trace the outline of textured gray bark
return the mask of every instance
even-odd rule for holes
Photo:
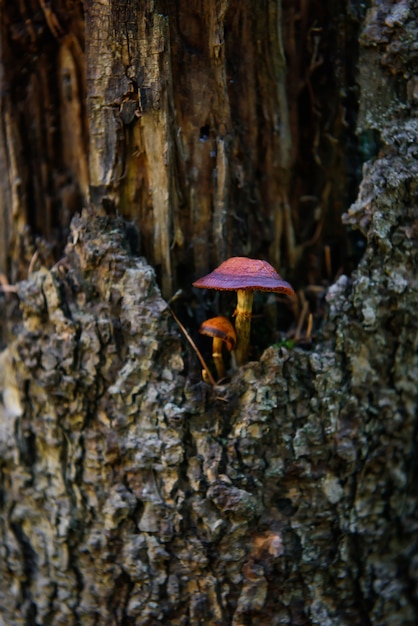
[[[367,168],[359,201],[352,210],[351,220],[367,217],[368,248],[352,281],[343,275],[328,292],[329,316],[321,343],[311,352],[268,348],[259,362],[246,365],[224,386],[213,389],[201,384],[190,385],[183,376],[182,347],[157,288],[151,268],[127,252],[122,223],[86,215],[74,220],[66,260],[52,271],[40,270],[18,288],[25,319],[16,341],[2,356],[2,371],[7,373],[3,390],[2,427],[1,604],[5,624],[347,624],[416,624],[417,581],[416,486],[417,369],[416,198],[417,162],[412,147],[418,139],[417,123],[408,122],[383,135],[390,149]]]
[[[73,221],[65,258],[55,268],[39,270],[17,288],[24,316],[15,340],[0,356],[1,403],[0,408],[1,507],[0,520],[0,619],[4,624],[135,625],[173,624],[254,625],[286,624],[415,626],[418,620],[417,501],[417,350],[418,124],[411,112],[415,96],[410,84],[400,101],[399,86],[407,71],[399,59],[414,60],[410,42],[418,30],[406,3],[399,3],[385,13],[369,12],[363,39],[361,130],[380,135],[380,155],[366,166],[358,199],[344,220],[362,230],[368,240],[365,255],[353,277],[342,276],[327,292],[328,316],[317,344],[309,351],[270,347],[259,360],[240,369],[228,384],[213,389],[203,383],[192,384],[184,374],[185,348],[156,285],[153,269],[130,253],[123,222],[85,212]],[[373,32],[381,31],[386,19],[385,66],[366,62],[374,48]],[[367,104],[378,98],[383,77],[396,76],[387,82],[385,115]],[[400,25],[397,12],[404,6],[407,13]]]

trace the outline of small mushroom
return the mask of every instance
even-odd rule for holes
[[[294,291],[290,284],[283,280],[273,267],[267,262],[263,260],[250,259],[245,257],[232,257],[224,262],[212,272],[194,282],[193,286],[200,288],[237,291],[237,305],[234,315],[236,316],[235,325],[237,337],[236,355],[238,366],[243,364],[248,360],[253,299],[253,293],[257,290],[295,295]]]
[[[230,321],[225,316],[216,316],[218,317],[210,318],[201,324],[199,331],[202,334],[213,338],[212,351],[212,356],[217,372],[218,380],[219,380],[225,377],[225,368],[222,355],[222,346],[224,342],[229,351],[231,351],[235,348],[236,342],[236,333],[234,328]]]

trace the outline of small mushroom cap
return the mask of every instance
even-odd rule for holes
[[[225,342],[226,346],[229,351],[233,350],[236,344],[236,334],[233,326],[229,319],[223,316],[216,316],[218,317],[210,318],[202,323],[199,329],[199,333],[215,338],[220,338]]]
[[[251,259],[244,257],[232,257],[224,262],[212,272],[194,282],[193,287],[222,290],[241,290],[245,289],[252,290],[269,291],[293,295],[294,291],[290,284],[283,280],[273,267],[267,262],[263,260]]]

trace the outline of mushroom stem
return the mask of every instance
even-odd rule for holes
[[[212,353],[212,357],[216,368],[218,381],[219,380],[225,377],[225,370],[222,353],[223,338],[213,337]]]
[[[238,366],[242,365],[247,362],[250,342],[251,320],[253,301],[253,290],[247,289],[239,289],[237,292],[237,306],[235,312],[235,328],[237,336],[236,357]]]

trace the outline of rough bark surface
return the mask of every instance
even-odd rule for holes
[[[418,194],[418,124],[413,115],[415,92],[411,68],[417,26],[413,3],[404,2],[369,10],[362,40],[364,61],[377,45],[383,62],[362,63],[361,87],[369,102],[378,97],[384,77],[389,78],[385,114],[373,115],[361,99],[361,128],[366,141],[379,142],[379,155],[365,167],[359,197],[345,217],[346,223],[361,229],[368,242],[365,254],[353,277],[342,276],[327,292],[328,313],[321,336],[311,350],[270,347],[259,360],[240,369],[226,385],[213,388],[189,378],[185,365],[187,352],[156,284],[154,269],[131,252],[125,222],[86,211],[73,220],[65,257],[53,269],[42,268],[17,286],[23,317],[14,341],[0,354],[0,495],[0,618],[6,625],[208,625],[415,626],[418,620],[417,447],[418,360],[417,284]]]
[[[182,348],[156,284],[152,268],[129,254],[121,223],[86,214],[74,220],[66,258],[54,270],[40,270],[18,288],[25,319],[15,343],[2,353],[3,401],[1,412],[2,490],[0,588],[3,619],[9,624],[332,624],[415,625],[417,618],[416,516],[417,340],[417,161],[413,147],[418,138],[417,124],[411,122],[383,134],[389,150],[367,169],[359,201],[349,219],[367,218],[368,251],[352,281],[343,275],[328,293],[329,317],[321,344],[310,352],[269,348],[258,362],[243,367],[227,385],[213,389],[202,383],[190,384],[184,376]]]

